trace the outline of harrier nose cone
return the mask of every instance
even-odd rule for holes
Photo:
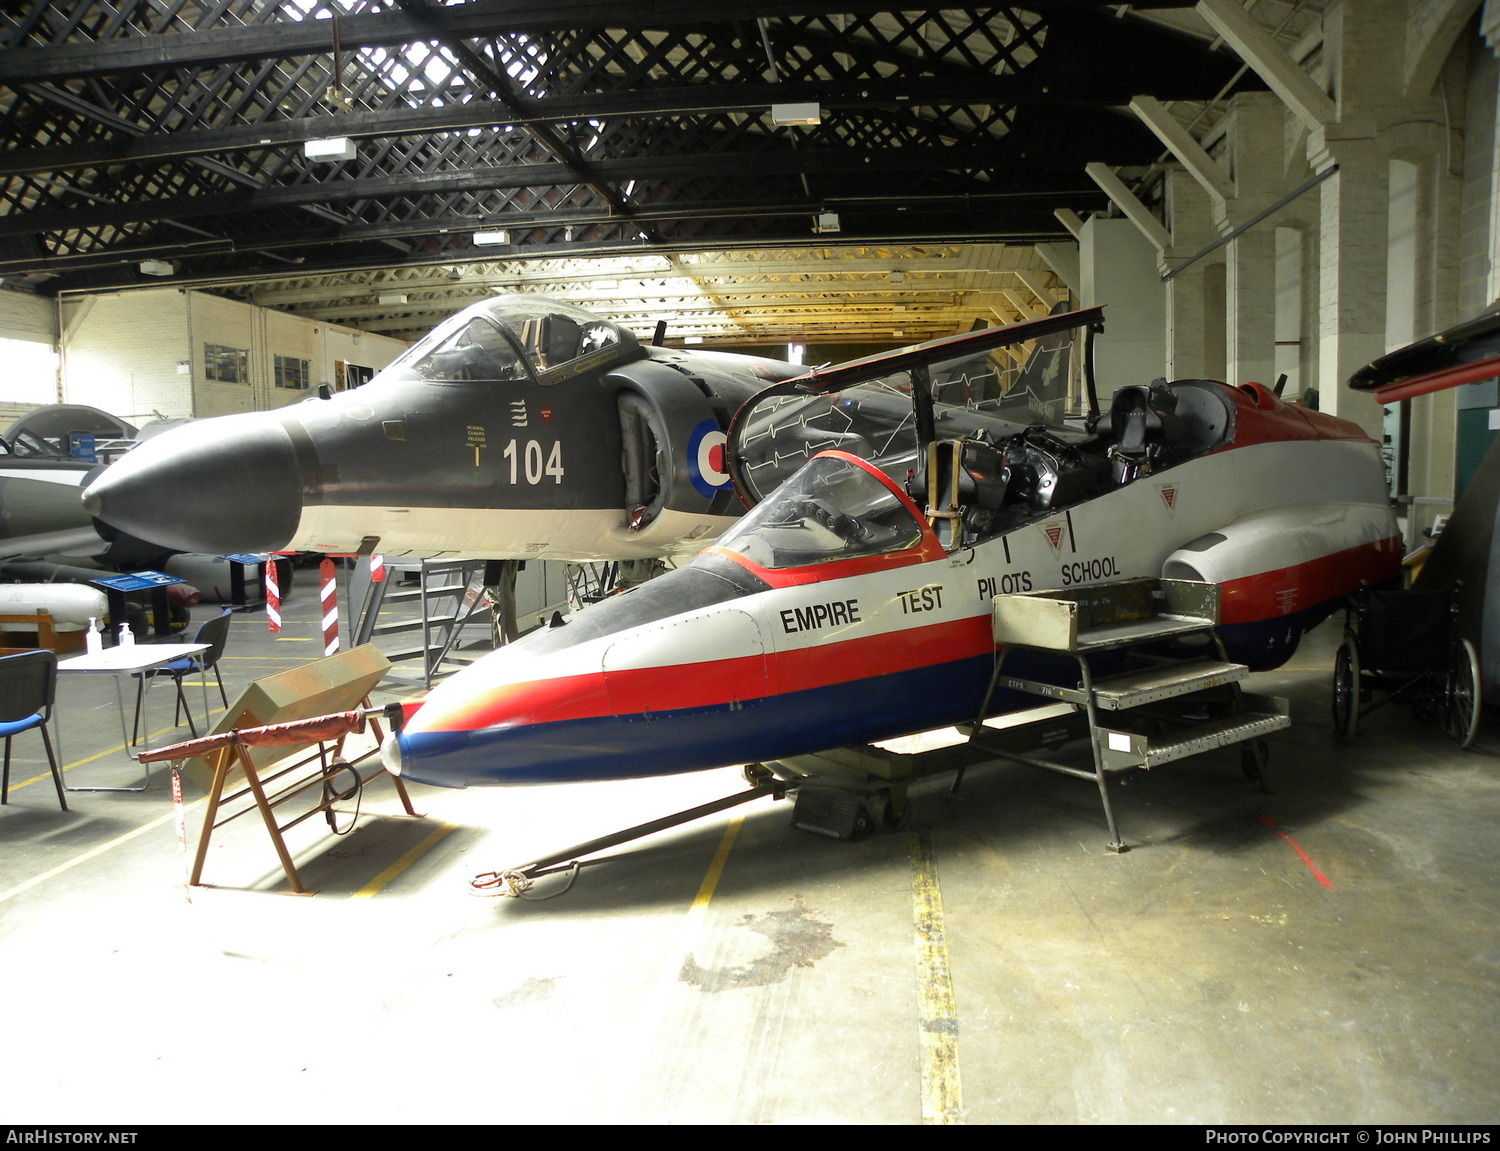
[[[173,428],[140,444],[102,472],[83,492],[86,510],[109,525],[171,549],[218,554],[280,549],[292,539],[302,514],[301,476],[291,440],[279,421],[247,416],[200,421]]]

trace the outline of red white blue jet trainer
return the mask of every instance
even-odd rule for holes
[[[997,656],[990,611],[995,597],[1143,576],[1204,580],[1221,585],[1221,634],[1231,658],[1261,669],[1277,665],[1362,580],[1386,580],[1397,573],[1402,543],[1387,499],[1379,447],[1354,424],[1283,401],[1267,387],[1190,379],[1126,387],[1100,417],[1089,361],[1099,308],[928,343],[772,385],[738,411],[728,434],[730,469],[754,510],[686,566],[571,615],[493,653],[434,688],[383,749],[387,765],[409,780],[452,787],[639,777],[784,758],[974,720]],[[1019,698],[996,692],[993,712],[1019,707]]]

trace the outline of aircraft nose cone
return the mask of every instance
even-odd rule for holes
[[[398,732],[392,731],[386,737],[381,746],[380,753],[382,764],[389,774],[396,777],[402,776],[404,768],[403,750],[399,743]]]
[[[217,554],[277,550],[291,541],[300,520],[302,504],[300,471],[289,435],[278,421],[249,416],[204,421],[174,428],[142,443],[106,469],[85,489],[83,497],[86,510],[107,524],[148,541],[177,550]]]

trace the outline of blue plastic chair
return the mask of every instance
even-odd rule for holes
[[[57,672],[57,655],[49,650],[36,650],[0,657],[0,735],[4,740],[3,772],[0,776],[0,804],[7,804],[13,737],[31,729],[40,730],[60,804],[63,810],[68,810],[59,768],[47,728],[55,700]]]
[[[209,649],[195,656],[185,658],[142,673],[136,673],[138,684],[132,740],[132,744],[138,743],[141,711],[147,677],[167,676],[173,679],[176,690],[177,700],[174,710],[174,725],[178,724],[185,711],[190,729],[195,739],[198,734],[183,688],[183,679],[192,674],[213,672],[223,704],[227,709],[227,696],[217,664],[225,649],[233,610],[226,607],[220,614],[201,625],[194,638],[194,643],[209,643]]]

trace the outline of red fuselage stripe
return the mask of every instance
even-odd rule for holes
[[[412,716],[414,730],[433,731],[541,724],[609,715],[648,715],[652,712],[718,706],[728,701],[756,699],[939,665],[993,653],[990,618],[985,615],[778,651],[641,668],[606,669],[568,676],[497,686],[478,699],[471,697],[442,708],[432,699]],[[1376,581],[1388,578],[1399,553],[1399,538],[1362,545],[1309,561],[1225,582],[1221,594],[1221,622],[1239,624],[1273,620],[1305,610],[1353,590],[1361,578]]]
[[[1401,542],[1398,536],[1385,541],[1364,544],[1298,564],[1224,582],[1221,586],[1220,619],[1223,624],[1236,624],[1268,620],[1302,611],[1352,591],[1361,580],[1379,582],[1391,579],[1399,559]]]
[[[748,700],[946,663],[992,652],[989,616],[977,617],[779,652],[645,668],[611,670],[498,686],[481,698],[439,715],[433,700],[413,715],[413,730],[450,730],[536,724],[609,715],[627,715],[719,705],[732,700]]]

